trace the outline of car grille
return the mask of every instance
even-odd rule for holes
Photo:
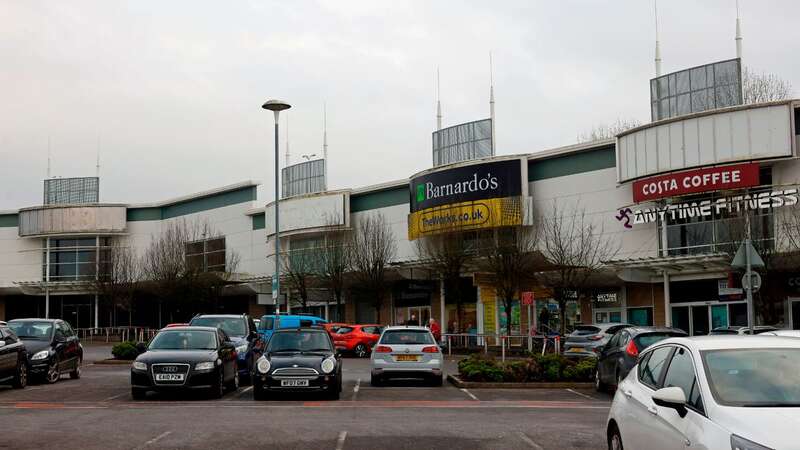
[[[315,377],[319,375],[318,371],[312,368],[297,367],[299,368],[278,368],[273,371],[272,375],[276,377]]]
[[[185,384],[187,379],[190,366],[189,364],[181,363],[158,363],[156,364],[152,364],[151,368],[153,375],[153,382],[157,385],[170,385],[177,386]],[[181,381],[155,381],[155,374],[183,374],[185,378]]]

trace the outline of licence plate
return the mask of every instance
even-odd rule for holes
[[[184,374],[155,374],[155,380],[158,381],[183,381],[184,379]]]
[[[303,379],[291,379],[287,380],[281,380],[281,386],[284,387],[308,387],[309,385],[309,380]]]
[[[410,361],[415,362],[419,360],[419,356],[415,355],[397,355],[396,358],[397,361]]]

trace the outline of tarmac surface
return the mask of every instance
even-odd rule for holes
[[[459,389],[446,383],[443,387],[431,387],[419,382],[399,381],[384,387],[371,387],[369,359],[344,358],[344,388],[340,401],[330,401],[311,395],[289,396],[266,402],[254,402],[251,387],[244,386],[218,400],[209,400],[199,396],[150,394],[145,401],[134,401],[130,394],[129,366],[92,364],[111,355],[109,345],[85,345],[85,362],[81,379],[72,380],[66,375],[55,385],[32,384],[23,391],[0,385],[0,449],[120,449],[187,448],[229,449],[233,447],[291,449],[601,449],[605,448],[605,422],[610,404],[610,396],[589,390],[550,389]],[[446,367],[449,373],[456,373],[456,360],[448,360]]]

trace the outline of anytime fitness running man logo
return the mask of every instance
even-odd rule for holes
[[[616,217],[617,220],[623,222],[623,226],[628,229],[632,228],[631,219],[628,214],[632,214],[631,208],[623,208],[619,209],[619,213]]]

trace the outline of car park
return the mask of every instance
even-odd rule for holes
[[[443,356],[440,348],[436,343],[429,329],[417,326],[393,326],[385,328],[371,354],[371,386],[382,386],[386,380],[393,378],[422,378],[430,381],[437,386],[441,386],[443,379]]]
[[[27,363],[27,352],[24,344],[4,322],[0,324],[0,384],[10,383],[14,388],[20,389],[26,387],[28,378]]]
[[[347,325],[339,328],[332,336],[336,349],[345,352],[351,352],[358,357],[361,358],[368,356],[379,338],[383,328],[379,325]]]
[[[273,392],[318,392],[326,394],[330,399],[338,400],[342,389],[342,363],[340,355],[336,352],[329,334],[322,328],[279,329],[273,333],[263,356],[258,359],[253,377],[253,392],[255,400],[267,400]]]
[[[607,439],[609,449],[682,448],[760,450],[797,448],[797,438],[794,429],[800,418],[800,386],[797,382],[797,375],[800,371],[800,349],[796,339],[779,337],[716,337],[674,338],[662,341],[643,352],[636,370],[623,380],[614,398],[607,422]]]
[[[239,373],[240,380],[245,383],[249,383],[250,377],[255,361],[263,352],[264,344],[253,320],[248,315],[198,315],[191,320],[189,325],[194,326],[210,326],[222,329],[230,339],[236,345],[237,361],[237,366]]]
[[[630,327],[619,330],[602,350],[598,359],[595,377],[595,386],[598,391],[603,391],[612,386],[617,386],[621,380],[625,378],[629,372],[637,363],[639,354],[648,347],[662,340],[672,337],[686,336],[687,334],[681,330],[673,328],[655,327]]]
[[[226,389],[234,390],[238,388],[239,374],[236,364],[236,354],[235,345],[222,329],[212,327],[187,326],[161,329],[148,345],[140,344],[141,353],[131,365],[131,391],[133,399],[144,399],[148,391],[171,392],[182,390],[198,390],[207,392],[212,398],[221,398]]]
[[[724,327],[719,327],[715,328],[709,332],[709,335],[751,335],[750,328],[747,326],[726,326]],[[774,326],[770,326],[753,326],[753,334],[757,335],[762,333],[776,331],[780,329]]]
[[[23,343],[27,351],[29,377],[49,383],[54,383],[60,380],[62,373],[68,372],[71,378],[75,379],[80,378],[83,355],[83,348],[78,337],[67,322],[56,319],[16,319],[8,322],[8,327]]]
[[[283,329],[296,329],[300,327],[323,326],[328,322],[324,319],[316,316],[308,315],[282,315],[268,315],[262,316],[258,331],[264,342],[268,342],[271,336],[275,331]]]
[[[572,357],[597,357],[602,349],[616,332],[631,325],[620,323],[599,323],[588,325],[579,325],[575,327],[574,331],[567,336],[564,343],[564,355]]]

